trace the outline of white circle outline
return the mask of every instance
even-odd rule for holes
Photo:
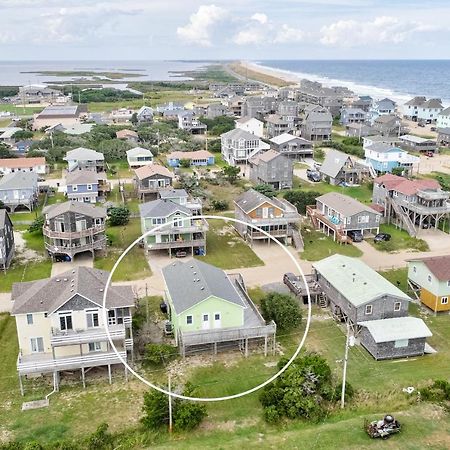
[[[112,269],[106,283],[104,290],[102,306],[102,315],[108,340],[116,355],[130,373],[146,385],[160,392],[170,396],[184,400],[200,402],[215,402],[229,400],[239,398],[257,391],[269,384],[285,372],[299,354],[303,346],[310,328],[312,308],[309,287],[302,269],[299,264],[284,244],[278,241],[272,236],[255,225],[238,219],[217,215],[197,215],[194,219],[219,219],[250,226],[257,231],[262,233],[282,248],[288,255],[294,263],[298,270],[306,288],[308,300],[308,310],[307,321],[304,334],[295,352],[286,364],[274,375],[259,385],[245,391],[232,395],[221,397],[193,397],[181,395],[164,389],[151,383],[130,367],[128,363],[118,351],[113,342],[109,329],[107,318],[106,302],[107,294],[114,273],[117,267],[130,250],[141,240],[145,238],[150,234],[168,225],[173,225],[176,220],[156,226],[139,237],[119,256]]]

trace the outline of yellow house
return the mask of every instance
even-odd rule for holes
[[[112,286],[108,289],[106,305],[108,322],[104,324],[102,308],[104,291],[109,273],[101,270],[84,267],[79,267],[54,277],[25,283],[14,283],[12,291],[13,308],[11,314],[15,317],[19,344],[19,353],[17,366],[22,396],[23,392],[22,376],[53,373],[55,388],[58,389],[60,373],[67,370],[81,370],[83,385],[85,385],[85,369],[95,367],[107,367],[111,383],[111,365],[120,364],[120,359],[111,348],[106,331],[107,326],[115,346],[125,360],[133,345],[131,326],[131,312],[134,305],[134,294],[130,286]]]

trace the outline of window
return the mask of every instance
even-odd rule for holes
[[[395,302],[394,305],[394,311],[396,311],[396,312],[401,310],[401,302]]]
[[[72,321],[72,317],[70,312],[64,312],[59,314],[60,326],[61,331],[72,330],[73,328]]]
[[[262,216],[262,209],[260,208],[258,208],[254,211],[256,211],[256,216],[257,218],[261,218]]]
[[[192,315],[188,315],[187,317],[186,315],[186,324],[189,325],[193,324],[193,317]]]
[[[401,340],[396,340],[394,343],[394,347],[397,348],[403,348],[408,346],[409,342],[409,340],[408,339],[405,339]]]
[[[32,338],[30,339],[31,347],[31,352],[34,353],[39,353],[44,352],[43,338],[42,337],[38,337],[36,338]]]
[[[87,190],[90,191],[92,190],[92,184],[88,184],[87,186]]]
[[[77,185],[72,185],[72,191],[75,192],[78,190],[77,187]]]
[[[88,328],[92,328],[100,326],[99,325],[99,319],[98,310],[87,310],[86,312],[87,326]]]
[[[101,343],[99,342],[94,342],[92,343],[88,343],[89,352],[94,352],[101,351]]]
[[[447,281],[447,286],[449,286],[450,288],[450,280]]]
[[[413,272],[416,273],[417,273],[417,267],[415,266],[413,266]],[[450,282],[449,280],[448,284]]]
[[[220,313],[215,313],[214,316],[214,320],[220,320]]]
[[[183,221],[181,217],[180,216],[176,216],[174,217],[174,221],[173,223],[174,227],[178,228],[183,226]]]
[[[27,323],[28,325],[32,325],[33,323],[33,315],[31,314],[27,314]]]
[[[441,304],[443,305],[448,304],[448,297],[442,297],[441,300]]]
[[[365,314],[367,315],[371,315],[373,310],[373,306],[371,305],[366,305],[365,310]]]
[[[429,283],[433,282],[432,281],[432,279],[431,275],[427,275],[429,276],[427,278]]]

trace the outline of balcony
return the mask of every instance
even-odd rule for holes
[[[202,238],[204,239],[185,240],[156,243],[147,244],[147,249],[152,250],[169,249],[193,247],[202,247],[206,246],[206,238]]]
[[[55,245],[51,243],[45,242],[45,246],[46,250],[53,254],[59,253],[62,254],[66,254],[70,256],[82,252],[87,251],[100,250],[106,248],[106,238],[102,237],[101,239],[96,240],[93,242],[81,245],[61,246]]]
[[[51,238],[55,238],[66,239],[70,240],[73,239],[78,239],[84,237],[96,235],[96,234],[105,232],[105,224],[101,225],[98,225],[92,228],[85,229],[85,230],[65,232],[51,230],[48,226],[44,226],[43,231],[44,236]]]
[[[208,222],[204,219],[194,219],[191,221],[191,225],[188,226],[176,227],[171,224],[167,224],[160,229],[153,232],[152,235],[159,235],[176,234],[193,233],[197,233],[204,232],[209,230],[209,226]]]
[[[104,327],[98,327],[94,328],[79,330],[65,330],[63,331],[55,329],[52,330],[52,334],[50,338],[51,347],[86,344],[92,342],[103,342],[108,341],[108,337]],[[125,325],[110,325],[108,328],[113,341],[120,340],[125,340]]]
[[[50,373],[58,371],[73,370],[85,368],[118,364],[123,364],[118,356],[113,352],[94,352],[83,355],[76,355],[57,358],[53,358],[52,354],[46,353],[39,353],[23,356],[19,353],[17,361],[17,369],[20,375],[26,375],[34,373]],[[121,357],[126,361],[126,351],[118,351]]]

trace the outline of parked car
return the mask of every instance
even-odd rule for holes
[[[319,172],[311,169],[307,169],[306,172],[308,180],[315,182],[320,182],[321,180],[321,176]]]
[[[437,130],[437,128],[433,126],[434,127],[432,127],[429,129],[433,132],[436,132]]]
[[[425,128],[425,124],[421,122],[420,122],[416,125],[419,127]]]
[[[374,241],[375,243],[382,242],[386,242],[391,240],[391,235],[387,233],[379,233],[374,237]]]
[[[354,242],[362,242],[363,240],[363,235],[361,231],[355,230],[351,230],[347,232],[347,236]]]
[[[430,151],[427,151],[426,154],[427,157],[434,157],[434,152]]]

